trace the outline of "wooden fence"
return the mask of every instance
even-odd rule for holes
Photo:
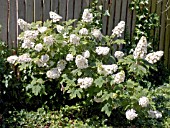
[[[85,7],[88,7],[92,0],[0,0],[0,23],[2,26],[0,37],[3,41],[7,42],[8,46],[11,47],[17,47],[17,36],[20,31],[19,30],[17,24],[17,18],[21,18],[29,22],[40,20],[44,21],[45,20],[49,18],[49,11],[54,11],[61,15],[63,18],[63,20],[74,19],[72,18],[78,19],[80,15],[80,14]],[[122,20],[126,22],[126,33],[129,33],[131,38],[132,36],[134,31],[135,21],[135,12],[131,11],[130,11],[128,7],[131,1],[132,0],[101,0],[102,3],[104,7],[104,9],[108,9],[110,13],[110,17],[104,16],[103,19],[103,34],[111,34],[111,31],[118,22]],[[160,17],[160,27],[156,28],[155,29],[152,33],[154,35],[159,39],[159,49],[164,51],[165,52],[164,59],[164,64],[170,68],[170,20],[167,19],[168,15],[170,19],[170,9],[167,11],[165,11],[168,6],[168,3],[170,7],[170,5],[169,0],[163,0],[159,3],[157,2],[161,0],[150,0],[150,12],[156,12]],[[125,36],[124,34],[123,37]]]

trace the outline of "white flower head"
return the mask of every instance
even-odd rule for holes
[[[147,53],[147,41],[146,37],[142,36],[137,45],[134,52],[133,53],[134,59],[144,59]]]
[[[151,118],[157,118],[155,119],[162,118],[162,113],[156,110],[155,111],[151,110],[149,110],[148,113]]]
[[[58,60],[57,67],[59,71],[63,71],[65,69],[67,62],[64,60],[60,60],[59,62]]]
[[[43,49],[43,45],[41,43],[37,43],[39,44],[36,44],[34,49],[38,52],[39,52]]]
[[[63,47],[69,43],[67,41],[63,41],[62,43],[62,47]]]
[[[44,37],[44,39],[43,39],[45,44],[49,46],[50,46],[54,43],[54,39],[52,35]]]
[[[125,22],[124,21],[120,21],[116,27],[112,30],[112,35],[117,35],[115,36],[120,37],[123,32],[124,32],[125,26]]]
[[[84,69],[88,67],[88,60],[84,57],[81,55],[77,55],[75,61],[76,64],[79,69]]]
[[[59,25],[56,26],[58,32],[61,33],[62,33],[62,32],[64,28],[63,26]]]
[[[113,65],[104,65],[98,66],[97,70],[99,74],[106,75],[104,76],[109,75],[114,73],[112,72],[116,72],[118,68],[119,67],[115,64],[111,64]]]
[[[83,15],[82,16],[82,20],[85,22],[92,22],[93,18],[93,14],[91,13],[89,9],[84,9]]]
[[[18,62],[21,63],[26,63],[31,61],[33,59],[31,59],[29,54],[27,53],[24,54],[19,56],[18,58]]]
[[[74,58],[72,54],[67,54],[66,59],[68,61],[73,61]]]
[[[76,45],[79,45],[80,39],[79,37],[74,34],[71,34],[70,37],[70,42]]]
[[[49,55],[46,54],[41,56],[41,60],[43,63],[47,63],[49,60]]]
[[[93,82],[93,78],[89,77],[84,77],[86,78],[79,78],[78,81],[78,85],[80,85],[80,88],[85,88],[85,89],[91,86]]]
[[[24,33],[24,39],[28,39],[31,40],[36,39],[39,33],[37,30],[26,30]]]
[[[87,49],[86,51],[81,54],[86,58],[89,58],[90,57],[90,53]]]
[[[83,28],[79,30],[79,34],[82,35],[87,35],[88,34],[88,30],[85,28]]]
[[[100,40],[101,40],[103,35],[102,34],[100,30],[99,29],[95,29],[92,31],[92,35],[96,38]]]
[[[27,49],[32,48],[33,48],[35,44],[34,42],[33,42],[29,39],[25,38],[23,44],[22,42],[22,46],[21,47],[25,49],[29,48]]]
[[[39,27],[38,30],[40,33],[44,33],[47,29],[47,27]]]
[[[116,51],[114,55],[117,59],[121,59],[124,55],[125,54],[121,51]]]
[[[125,72],[123,70],[118,73],[113,75],[112,75],[114,79],[114,83],[116,84],[120,84],[120,83],[124,82],[125,78]]]
[[[149,99],[148,98],[143,96],[143,98],[142,96],[139,100],[139,105],[141,105],[143,107],[147,107],[149,103]]]
[[[160,60],[164,53],[163,51],[159,51],[155,52],[147,54],[145,60],[146,60],[150,63],[153,64]]]
[[[60,77],[61,73],[58,69],[59,68],[52,68],[51,70],[47,71],[46,76],[47,74],[47,77],[52,79],[56,79]]]
[[[129,109],[131,110],[127,110],[126,113],[126,117],[128,120],[132,120],[136,118],[136,117],[139,115],[135,113],[137,112],[133,109]]]
[[[14,64],[18,59],[19,58],[15,55],[11,55],[13,56],[9,56],[7,59],[8,62],[12,64]]]
[[[62,17],[54,12],[50,11],[49,13],[50,17],[53,21],[54,22],[60,21],[62,18]]]
[[[103,55],[103,56],[108,54],[110,50],[111,49],[107,47],[103,47],[99,46],[100,47],[96,47],[96,53],[99,55]]]
[[[21,30],[25,31],[31,28],[31,25],[22,19],[18,19],[17,22],[20,27]]]

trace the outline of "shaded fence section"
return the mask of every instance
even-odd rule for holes
[[[74,19],[78,19],[84,8],[88,7],[92,1],[93,0],[0,0],[0,8],[1,12],[0,17],[0,23],[2,26],[2,31],[0,35],[0,37],[3,41],[7,42],[8,46],[13,48],[17,47],[17,36],[20,31],[18,28],[17,23],[17,18],[21,18],[27,21],[27,22],[31,22],[41,20],[39,21],[44,21],[49,18],[49,11],[54,11],[63,17],[63,20]],[[103,4],[104,9],[108,9],[110,13],[110,17],[106,16],[103,16],[103,34],[111,34],[111,32],[114,27],[118,22],[122,20],[126,22],[126,31],[125,29],[126,34],[123,35],[123,39],[127,34],[131,38],[134,32],[135,22],[136,17],[135,16],[135,12],[131,11],[128,7],[131,2],[131,0],[100,0],[100,3]],[[170,6],[170,3],[168,3],[168,0],[163,0],[159,3],[158,0],[150,0],[150,4],[149,6],[150,12],[156,12],[160,17],[160,27],[154,29],[152,33],[155,38],[158,38],[159,42],[159,49],[165,51],[164,60],[165,65],[169,67],[170,69],[170,9],[166,11],[165,11],[168,6]]]

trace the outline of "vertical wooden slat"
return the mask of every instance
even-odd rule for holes
[[[170,48],[170,20],[167,19],[170,17],[170,10],[167,10],[166,14],[167,16],[166,22],[167,20],[166,25],[166,29],[165,40],[165,44],[164,48],[165,46],[164,55],[164,63],[168,68],[168,59],[170,59],[170,52],[168,48]],[[169,4],[170,6],[170,3]]]
[[[51,11],[51,7],[50,4],[51,6],[50,0],[43,0],[43,21],[47,20],[48,18],[49,20],[49,12]]]
[[[121,16],[121,0],[116,0],[116,4],[115,17],[115,26],[119,23]]]
[[[26,14],[25,18],[27,19],[24,19],[28,22],[33,22],[34,20],[34,0],[27,0],[25,1],[26,5],[26,13],[25,16]]]
[[[161,26],[160,39],[159,49],[162,50],[164,50],[164,46],[165,36],[165,26],[166,28],[165,24],[166,18],[166,13],[163,11],[167,8],[166,7],[167,0],[163,0],[163,4],[162,7],[163,5],[162,9],[163,9],[161,20]]]
[[[127,1],[126,0],[122,0],[122,6],[121,17],[121,21],[125,21],[126,22],[126,15],[127,5]],[[125,33],[123,33],[122,36],[123,39],[125,34]],[[125,24],[126,24],[127,23],[125,23]]]
[[[82,6],[83,9],[89,6],[89,0],[83,0],[82,3],[83,1]]]
[[[107,28],[108,16],[103,16],[102,19],[103,22],[102,27],[102,32],[105,36],[107,33]],[[108,1],[106,1],[104,0],[103,3],[103,11],[109,10],[108,9]]]
[[[0,39],[3,39],[1,40],[7,43],[8,39],[7,41],[8,37],[7,39],[8,35],[8,0],[0,0],[0,10],[1,8],[0,21],[1,28],[0,35]]]
[[[79,19],[81,11],[81,0],[75,0],[74,11],[74,19]]]
[[[42,21],[43,17],[42,14],[43,16],[43,10],[42,5],[43,3],[42,2],[44,1],[40,0],[34,0],[34,20],[37,21]]]
[[[59,0],[59,13],[62,17],[62,21],[63,19],[65,21],[67,16],[66,15],[66,10],[67,12],[66,8],[67,9],[66,5],[67,7],[67,0]]]
[[[131,2],[131,0],[128,0],[127,3],[127,12],[126,25],[126,36],[127,34],[130,38],[131,39],[130,35],[131,33],[131,27],[132,13],[130,9],[129,10],[129,5]]]
[[[71,19],[73,19],[74,15],[74,0],[67,0],[67,16],[66,20]]]
[[[131,35],[129,36],[133,37],[135,30],[136,20],[136,16],[135,11],[132,11],[132,15],[131,26]]]
[[[57,13],[59,13],[59,0],[51,0],[51,10]]]
[[[114,11],[115,13],[115,4],[116,0],[112,0],[110,4],[110,10],[109,8],[110,16],[108,19],[108,32],[107,30],[108,35],[111,35],[112,34],[112,30],[114,27],[114,22],[113,22],[115,19],[114,13],[115,15]]]
[[[18,18],[25,20],[25,12],[26,14],[25,9],[25,0],[18,0]],[[19,25],[18,28],[18,34],[22,33],[21,32]]]
[[[8,35],[8,46],[11,48],[16,48],[17,46],[17,27],[18,29],[17,24],[17,20],[18,16],[17,12],[18,14],[17,0],[12,0],[10,1],[9,2],[9,8],[10,6],[9,11],[9,20],[8,24],[9,22]]]

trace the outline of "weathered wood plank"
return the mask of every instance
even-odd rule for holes
[[[161,20],[161,26],[160,39],[159,49],[162,50],[164,50],[165,36],[165,30],[166,24],[165,26],[166,22],[166,13],[163,11],[167,8],[166,7],[167,0],[165,0],[163,1],[162,10],[163,10]]]
[[[1,11],[0,18],[0,23],[1,27],[0,31],[1,29],[0,34],[0,39],[3,39],[1,40],[7,43],[8,39],[7,41],[8,37],[8,0],[0,0],[0,4],[1,2],[0,7]]]
[[[89,0],[82,0],[83,4],[82,2],[82,7],[84,11],[84,7],[85,8],[89,6]]]
[[[135,30],[136,20],[136,16],[135,11],[132,11],[132,15],[131,28],[131,35],[129,36],[133,37]]]
[[[59,0],[51,0],[51,10],[57,13],[59,12]]]
[[[25,12],[26,14],[25,9],[25,0],[18,0],[18,18],[24,19],[25,21]]]
[[[115,13],[115,24],[116,26],[119,22],[121,18],[121,0],[116,0],[116,4]]]
[[[25,16],[26,14],[25,19],[27,22],[33,22],[34,20],[34,0],[25,0],[26,6],[26,13]]]
[[[74,11],[74,19],[79,19],[81,11],[81,0],[75,0]]]
[[[17,46],[17,29],[18,31],[17,27],[18,29],[17,24],[17,20],[18,16],[17,12],[18,12],[17,0],[12,0],[10,1],[9,2],[9,8],[10,6],[9,11],[9,25],[8,40],[8,44],[9,48],[16,48]]]
[[[66,20],[71,19],[75,18],[74,17],[74,0],[67,0],[67,16]]]
[[[130,36],[131,32],[131,24],[132,16],[132,12],[129,8],[129,4],[131,3],[131,0],[128,0],[127,3],[127,13],[126,26],[126,35],[129,36],[130,40],[131,38]]]
[[[66,14],[67,6],[67,0],[59,0],[59,13],[62,17],[62,21],[63,19],[65,22],[67,15],[66,17],[67,12]]]
[[[126,16],[127,12],[126,14],[127,6],[127,1],[126,0],[122,0],[122,6],[121,17],[121,21],[125,21],[126,22]],[[122,38],[124,38],[125,34],[124,32],[122,35]],[[125,23],[125,24],[126,24],[127,23]]]
[[[43,0],[43,21],[47,21],[45,20],[49,19],[49,13],[51,10],[51,5],[50,7],[51,3],[50,2],[52,1],[49,0]]]
[[[102,16],[102,23],[103,21],[102,28],[102,32],[105,36],[107,33],[107,28],[108,16]],[[108,1],[103,1],[103,11],[109,10],[108,9],[108,4],[109,6]]]
[[[115,12],[114,14],[115,10],[115,6],[116,2],[115,4],[116,0],[112,0],[109,6],[110,17],[108,19],[108,30],[107,31],[108,35],[111,35],[112,34],[112,30],[114,27],[114,23],[115,15],[114,17]]]
[[[43,3],[42,2],[44,1],[40,0],[34,0],[34,20],[37,21],[42,21],[43,19],[43,9],[42,5]]]

